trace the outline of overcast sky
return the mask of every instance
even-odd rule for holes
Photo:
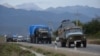
[[[84,6],[88,6],[93,7],[100,8],[100,0],[0,0],[0,4],[7,3],[13,6],[14,6],[25,3],[33,3],[39,6],[40,7],[46,9],[44,8],[53,7],[58,7],[71,6],[80,5]]]

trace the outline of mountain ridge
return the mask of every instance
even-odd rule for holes
[[[5,7],[1,5],[0,6],[0,34],[9,34],[7,33],[16,34],[21,34],[28,35],[29,33],[28,29],[29,31],[29,26],[36,24],[42,24],[47,25],[51,27],[53,27],[53,29],[57,29],[59,26],[62,20],[68,19],[72,20],[76,20],[76,18],[77,18],[75,14],[68,12],[67,11],[63,13],[59,14],[48,11],[39,11],[35,10],[29,11],[21,9],[9,8]],[[79,20],[83,22],[86,22],[91,20],[91,17],[87,16],[89,15],[80,14],[80,16],[78,16]]]
[[[68,12],[71,13],[75,13],[73,14],[78,13],[83,14],[91,17],[95,17],[95,15],[99,15],[100,17],[100,8],[96,8],[87,6],[68,6],[64,7],[51,8],[46,9],[46,11],[53,12],[54,13],[58,13],[56,14],[61,13]]]
[[[35,4],[33,3],[23,3],[25,4],[16,5],[15,7],[18,9],[22,9],[30,11],[31,10],[42,10],[42,8],[41,8]]]

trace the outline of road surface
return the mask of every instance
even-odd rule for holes
[[[100,56],[100,45],[88,44],[86,48],[81,47],[79,48],[75,48],[74,46],[71,48],[69,48],[65,47],[65,48],[60,46],[60,43],[57,43],[57,48],[56,48],[54,43],[50,44],[35,44],[29,43],[21,42],[19,43],[27,46],[40,46],[50,48],[48,47],[52,48],[51,47],[53,48],[62,50],[67,51],[78,53],[89,54],[89,56],[92,56],[90,55],[95,56]],[[83,56],[84,56],[84,55],[83,54]]]

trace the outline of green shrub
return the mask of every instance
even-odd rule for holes
[[[95,34],[93,35],[97,38],[100,38],[100,31]]]

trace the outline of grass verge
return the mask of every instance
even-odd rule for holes
[[[40,53],[46,56],[67,56],[61,53],[58,53],[46,50],[44,50],[44,49],[32,46],[23,46],[25,47],[33,50],[37,52],[38,53]],[[21,44],[21,46],[22,46],[22,45]]]
[[[31,52],[26,50],[22,50],[18,45],[10,43],[4,43],[6,44],[2,43],[4,44],[0,44],[0,56],[37,56],[35,54],[31,53]]]
[[[6,43],[5,38],[6,37],[0,36],[0,45],[2,43]]]

